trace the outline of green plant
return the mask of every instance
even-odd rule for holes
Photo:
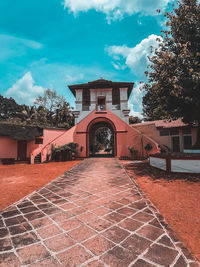
[[[56,161],[65,161],[72,160],[76,158],[78,154],[77,150],[78,144],[76,143],[71,142],[71,143],[66,144],[62,146],[59,146],[55,148],[54,146],[51,147],[52,153],[52,159]]]
[[[152,150],[152,148],[153,148],[151,144],[147,143],[144,148],[147,152],[148,151]]]
[[[135,150],[133,146],[128,146],[128,148],[130,152],[132,157],[137,156],[138,152],[136,149]]]
[[[147,143],[144,148],[146,152],[147,158],[149,155],[149,153],[147,153],[153,149],[151,148],[153,148],[151,144]]]

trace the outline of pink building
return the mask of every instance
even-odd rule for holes
[[[24,160],[29,157],[30,163],[34,163],[38,160],[42,162],[51,157],[51,146],[54,145],[55,147],[64,145],[70,142],[76,142],[79,146],[79,156],[82,158],[93,156],[110,156],[122,158],[128,158],[133,157],[132,151],[137,152],[135,156],[142,157],[146,157],[145,145],[150,144],[152,148],[149,153],[153,154],[159,151],[159,147],[157,142],[147,134],[142,132],[138,129],[129,125],[129,116],[128,101],[133,88],[134,83],[124,82],[113,82],[101,79],[83,84],[78,84],[69,86],[76,99],[76,111],[74,111],[75,119],[75,126],[68,130],[60,129],[41,129],[34,127],[29,129],[31,137],[27,138],[20,136],[16,139],[11,135],[2,135],[0,131],[0,158],[14,158],[17,160]],[[98,153],[96,150],[96,136],[97,132],[103,129],[107,129],[109,142],[107,148]],[[20,130],[16,128],[16,133]]]
[[[161,120],[153,121],[149,121],[141,123],[131,125],[133,128],[138,130],[142,133],[147,135],[159,144],[160,148],[167,151],[178,152],[183,152],[186,150],[191,150],[193,145],[196,143],[197,133],[197,125],[192,127],[184,123],[183,123],[181,119],[177,119],[179,120],[171,121]]]

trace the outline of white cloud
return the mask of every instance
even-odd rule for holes
[[[4,94],[7,97],[11,97],[15,99],[17,103],[22,104],[33,105],[33,103],[36,97],[39,95],[43,94],[44,90],[45,89],[41,86],[39,86],[35,85],[35,82],[31,74],[31,72],[27,72],[24,76],[15,83],[12,87],[7,90]]]
[[[95,9],[96,11],[105,13],[107,17],[108,20],[114,20],[123,18],[124,15],[130,15],[138,13],[140,13],[144,15],[156,15],[156,9],[165,10],[168,4],[171,0],[64,0],[64,7],[67,8],[76,15],[79,12],[86,12],[91,9]]]
[[[150,55],[151,46],[155,47],[154,48],[158,46],[157,38],[161,38],[159,36],[152,34],[147,38],[142,40],[139,44],[132,48],[127,47],[126,45],[118,46],[114,46],[106,47],[106,49],[105,49],[112,58],[116,60],[115,64],[114,65],[112,61],[112,65],[117,69],[119,69],[119,66],[124,66],[124,64],[121,65],[121,61],[122,63],[125,59],[125,65],[129,67],[133,73],[139,77],[139,78],[143,78],[144,76],[144,72],[149,62],[147,56]]]
[[[133,91],[129,99],[128,105],[130,110],[130,115],[135,116],[137,116],[141,118],[143,117],[142,114],[142,98],[144,94],[144,91],[141,90],[141,87],[142,85],[138,83],[136,83],[133,89]]]
[[[4,34],[0,34],[0,42],[1,46],[0,53],[0,60],[5,60],[14,56],[16,56],[18,57],[23,55],[26,54],[27,50],[30,49],[37,50],[42,48],[43,46],[42,44],[33,40],[26,39],[13,36]]]

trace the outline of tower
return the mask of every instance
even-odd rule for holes
[[[68,86],[71,91],[74,95],[76,99],[76,110],[74,111],[75,119],[75,124],[77,124],[81,121],[92,112],[95,110],[101,113],[107,110],[109,110],[116,115],[122,120],[128,124],[129,120],[129,114],[130,110],[128,108],[128,100],[132,91],[134,83],[126,82],[114,82],[100,78],[100,79],[90,82],[82,84],[70,85]]]

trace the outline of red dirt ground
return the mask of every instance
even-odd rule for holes
[[[43,164],[28,165],[28,164],[4,165],[0,165],[0,210],[4,209],[11,204],[19,200],[25,196],[49,182],[73,167],[81,161],[68,161],[66,162],[55,162]]]
[[[200,175],[167,174],[163,171],[150,167],[148,163],[131,164],[124,160],[123,163],[130,176],[134,178],[136,182],[141,188],[146,195],[153,203],[165,218],[167,222],[180,238],[196,257],[200,261]]]

